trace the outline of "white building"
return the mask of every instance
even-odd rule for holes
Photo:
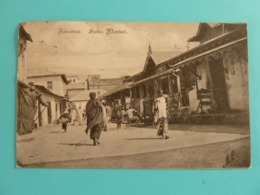
[[[70,83],[78,83],[80,79],[79,80],[79,76],[75,75],[68,75],[67,78],[69,82],[70,80]]]
[[[70,83],[65,75],[66,74],[59,74],[46,71],[40,71],[42,72],[34,73],[28,73],[27,80],[29,84],[34,85],[38,85],[43,86],[49,90],[53,93],[61,96],[65,96],[66,94],[66,87],[64,87]]]
[[[46,108],[39,104],[38,106],[38,110],[36,114],[37,121],[36,119],[36,121],[39,126],[43,126],[47,125],[52,124],[55,119],[57,119],[67,106],[66,99],[66,88],[65,86],[70,83],[69,82],[66,77],[65,74],[59,74],[53,73],[46,71],[40,71],[42,72],[35,73],[29,72],[27,77],[27,81],[30,85],[34,85],[39,92],[43,95],[45,102],[47,102],[49,106],[47,107]]]
[[[37,125],[40,126],[44,126],[52,124],[54,120],[59,118],[62,113],[67,105],[68,100],[63,96],[59,96],[59,95],[53,93],[49,90],[43,86],[37,85],[35,85],[35,89],[38,93],[42,95],[44,102],[48,103],[48,107],[46,107],[42,105],[39,103],[37,105],[37,110],[35,118],[35,123],[39,124]]]

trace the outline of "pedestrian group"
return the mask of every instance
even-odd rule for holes
[[[100,101],[96,96],[96,92],[91,92],[89,95],[90,99],[86,105],[84,112],[80,106],[77,110],[75,104],[70,104],[61,115],[58,120],[62,124],[62,128],[66,133],[68,123],[75,125],[76,120],[81,126],[86,119],[86,126],[85,133],[90,135],[90,139],[93,141],[93,145],[99,145],[100,143],[101,130],[108,131],[108,124],[113,120],[117,125],[116,129],[120,129],[123,121],[131,122],[132,121],[140,121],[138,117],[134,116],[136,110],[130,107],[127,110],[123,107],[117,102],[113,102],[111,107],[107,104],[105,100]],[[168,96],[164,94],[161,89],[160,96],[154,102],[154,123],[157,124],[157,136],[162,137],[163,139],[167,139],[170,137],[167,135],[168,125],[168,119],[169,115],[167,107],[168,101]]]

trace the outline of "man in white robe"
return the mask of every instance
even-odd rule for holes
[[[160,97],[159,97],[155,100],[155,104],[158,120],[158,129],[157,134],[158,136],[162,136],[164,139],[168,139],[170,137],[168,136],[167,135],[168,125],[168,121],[167,104],[168,96],[163,94],[163,92],[161,89],[160,93]]]

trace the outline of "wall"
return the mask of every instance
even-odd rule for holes
[[[248,64],[246,60],[241,57],[238,53],[233,50],[234,51],[225,54],[224,57],[224,67],[226,68],[225,77],[227,89],[228,99],[229,105],[231,110],[244,111],[248,111],[249,109],[249,104],[248,83]]]
[[[59,101],[52,96],[48,94],[44,93],[42,93],[43,99],[46,102],[50,102],[51,108],[51,124],[53,124],[53,121],[59,117],[60,115],[60,101]],[[40,111],[44,111],[42,113],[42,126],[51,125],[48,122],[48,108],[44,106],[40,105]],[[39,124],[38,112],[38,109],[36,115],[37,119],[37,123]],[[57,105],[57,110],[56,107],[56,103]]]
[[[28,83],[29,82],[33,82],[35,85],[39,85],[43,86],[47,88],[47,81],[52,81],[53,89],[51,90],[50,91],[58,95],[63,96],[65,95],[65,91],[64,88],[65,84],[62,79],[60,75],[56,75],[58,76],[49,76],[35,77],[31,77],[27,78]]]
[[[67,89],[67,92],[68,98],[71,98],[79,94],[81,92],[86,90],[84,89]]]

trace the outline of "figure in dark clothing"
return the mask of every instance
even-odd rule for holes
[[[23,135],[31,133],[35,127],[35,120],[34,120],[37,110],[38,102],[42,105],[46,107],[48,106],[47,102],[44,101],[41,94],[35,89],[35,86],[23,86],[22,82],[18,82],[18,121],[17,126],[18,124],[17,132],[19,135]]]
[[[122,107],[116,102],[115,101],[114,109],[115,117],[117,125],[117,129],[120,129],[122,124],[123,116]]]
[[[86,106],[87,125],[86,131],[85,131],[87,134],[90,129],[90,137],[93,141],[93,145],[95,145],[100,144],[99,140],[101,133],[101,131],[104,125],[105,110],[101,103],[97,98],[96,100],[96,93],[92,92],[89,95],[90,99]]]
[[[64,134],[67,130],[67,125],[69,122],[70,117],[70,113],[68,108],[65,109],[65,110],[59,118],[59,122],[62,123],[62,129],[64,130]]]

